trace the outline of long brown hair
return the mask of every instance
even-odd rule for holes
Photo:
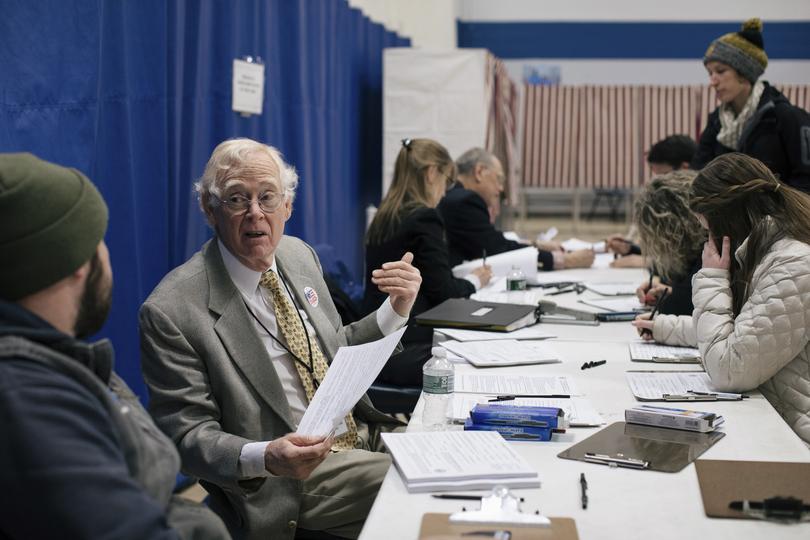
[[[659,275],[670,281],[685,277],[695,259],[699,257],[706,238],[706,234],[697,218],[689,208],[689,196],[692,182],[696,175],[696,171],[678,170],[654,178],[641,193],[635,204],[635,222],[638,228],[642,250],[645,256],[652,264]]]
[[[692,210],[705,216],[719,252],[724,235],[731,239],[730,269],[733,310],[736,317],[749,295],[748,287],[754,270],[776,241],[788,237],[810,244],[810,196],[790,187],[779,181],[763,163],[756,159],[740,153],[728,153],[714,159],[695,178],[690,196],[690,206]],[[738,262],[733,254],[747,237],[748,241],[743,261]]]
[[[435,140],[423,139],[405,139],[396,160],[392,182],[388,192],[383,199],[367,233],[366,243],[372,245],[383,243],[391,238],[396,233],[404,216],[421,207],[431,207],[431,202],[427,182],[428,167],[434,166],[449,179],[455,179],[455,165],[447,150]]]

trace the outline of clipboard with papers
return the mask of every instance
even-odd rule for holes
[[[700,352],[697,348],[661,345],[656,343],[642,342],[631,342],[629,345],[629,353],[632,361],[637,362],[669,363],[684,364],[699,364],[701,360]]]
[[[627,371],[625,375],[631,390],[637,401],[691,402],[698,401],[738,401],[750,397],[744,394],[718,391],[713,388],[709,376],[703,371]]]

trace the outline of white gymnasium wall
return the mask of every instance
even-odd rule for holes
[[[349,5],[359,9],[373,21],[384,25],[388,29],[410,39],[413,47],[430,50],[447,50],[456,48],[457,38],[457,26],[458,0],[348,0]]]
[[[562,2],[555,0],[465,0],[459,3],[459,20],[463,22],[655,22],[675,23],[682,22],[742,21],[751,17],[760,17],[764,22],[764,35],[767,52],[768,21],[810,21],[810,0],[774,0],[767,2],[756,0],[680,0],[675,2],[646,0],[569,0]],[[515,59],[506,59],[507,68],[515,81],[522,81],[524,65],[541,63],[560,67],[562,84],[705,84],[707,79],[701,62],[685,59],[645,60],[623,59],[603,59],[527,58]],[[783,84],[810,84],[810,60],[772,59],[763,77],[767,80]],[[686,32],[682,39],[688,40],[689,36]],[[640,49],[646,44],[638,43]]]

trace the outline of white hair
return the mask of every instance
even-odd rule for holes
[[[468,176],[474,174],[475,168],[478,163],[482,163],[489,167],[493,167],[494,165],[495,156],[483,148],[475,147],[463,153],[456,161],[457,171],[459,175]]]
[[[280,152],[272,147],[248,138],[235,138],[220,143],[213,151],[200,180],[194,184],[202,210],[206,212],[206,207],[211,208],[217,206],[222,195],[222,189],[227,179],[237,175],[241,176],[278,175],[284,195],[291,201],[294,199],[299,177],[294,167],[285,163]],[[262,154],[270,159],[276,170],[257,166],[254,161],[249,158],[255,154]]]

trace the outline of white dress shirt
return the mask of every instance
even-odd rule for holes
[[[248,268],[236,259],[221,242],[217,239],[224,264],[232,281],[241,294],[248,308],[261,321],[265,329],[253,318],[254,328],[266,349],[284,390],[296,427],[302,418],[308,403],[305,392],[292,355],[274,339],[268,335],[268,331],[279,340],[286,344],[286,340],[277,325],[271,293],[259,285],[262,273]],[[244,478],[249,478],[269,475],[264,466],[264,451],[269,441],[247,443],[242,449],[240,455],[240,472]],[[389,300],[384,302],[376,312],[376,319],[382,333],[387,336],[405,325],[408,317],[402,317],[395,312]],[[298,310],[302,317],[307,331],[310,335],[317,335],[310,323],[304,310],[299,308],[295,301],[288,293],[282,277],[278,272],[275,259],[270,268],[278,275],[283,292]]]

